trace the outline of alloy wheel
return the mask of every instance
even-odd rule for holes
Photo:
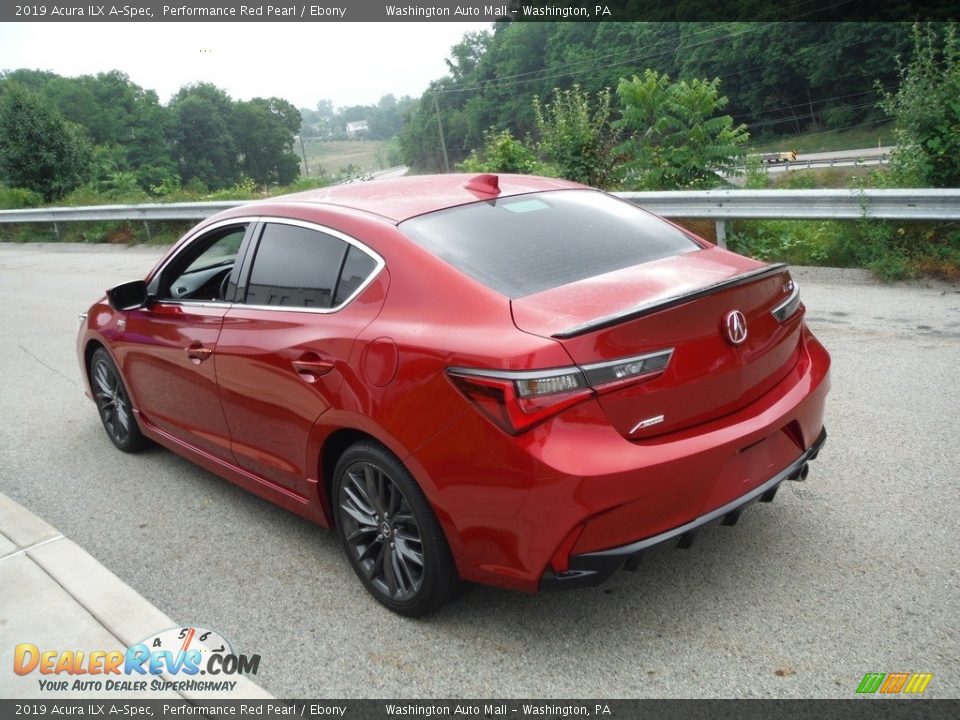
[[[127,443],[130,437],[132,419],[130,403],[116,370],[104,359],[100,358],[95,361],[92,374],[94,397],[99,410],[104,427],[114,443],[121,446]]]
[[[369,462],[356,462],[348,467],[341,485],[338,500],[346,545],[372,588],[386,598],[395,602],[404,602],[416,596],[424,583],[424,553],[422,533],[407,498],[398,486],[384,470]]]

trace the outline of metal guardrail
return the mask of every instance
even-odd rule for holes
[[[858,219],[944,221],[960,221],[960,189],[806,190],[724,190],[701,191],[622,192],[617,195],[668,218],[712,219],[716,222],[718,243],[725,247],[725,222],[732,219],[853,220]],[[144,222],[149,233],[149,221],[198,220],[225,209],[245,204],[250,201],[220,201],[215,202],[97,206],[16,210],[0,210],[0,223],[52,223],[59,236],[59,223],[71,222],[128,221]]]
[[[615,193],[621,197],[668,218],[711,219],[716,222],[718,244],[725,247],[726,221],[737,219],[838,220],[875,219],[881,220],[960,221],[960,189],[772,190],[723,190],[703,191],[672,191]]]
[[[199,220],[226,209],[245,204],[251,201],[218,201],[214,202],[133,204],[129,205],[109,205],[9,210],[0,210],[0,224],[9,223],[52,223],[57,238],[60,238],[60,223],[75,222],[130,221],[143,222],[148,239],[151,235],[149,221],[168,221]]]
[[[615,194],[667,217],[726,219],[754,219],[771,218],[804,220],[827,219],[855,219],[868,218],[890,220],[960,220],[960,189],[775,190],[725,190],[690,191],[626,192]]]

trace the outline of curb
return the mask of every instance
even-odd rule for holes
[[[4,642],[0,649],[0,667],[12,669],[14,645],[19,642],[32,642],[40,646],[40,639],[56,638],[48,648],[90,650],[132,646],[161,630],[178,627],[177,623],[163,613],[84,550],[27,509],[0,493],[0,621]],[[133,697],[163,697],[193,700],[272,699],[272,695],[248,678],[237,675],[234,691],[193,691],[136,693]],[[75,691],[40,691],[35,678],[24,679],[20,682],[7,684],[0,696],[77,697],[82,694]],[[57,680],[76,679],[70,675],[49,677]],[[160,675],[165,681],[178,679],[167,675]]]

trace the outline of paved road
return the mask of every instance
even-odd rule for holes
[[[407,166],[397,166],[373,173],[374,179],[392,179],[402,177],[408,173],[409,169]]]
[[[802,153],[798,154],[797,160],[802,161],[811,160],[817,162],[827,161],[848,158],[875,159],[879,157],[889,157],[896,146],[878,146],[878,147],[833,151],[810,153]]]
[[[828,409],[829,442],[805,484],[790,483],[770,505],[753,506],[734,528],[711,527],[689,551],[670,551],[648,559],[638,573],[621,573],[603,588],[550,596],[530,596],[477,587],[428,622],[391,616],[364,594],[331,536],[158,448],[132,458],[114,450],[102,432],[91,403],[82,397],[73,346],[76,316],[106,285],[143,275],[156,251],[61,250],[0,246],[0,299],[5,307],[1,356],[0,490],[44,517],[172,617],[221,630],[242,652],[262,654],[260,683],[277,696],[433,696],[661,697],[732,696],[849,697],[866,671],[933,671],[928,697],[960,697],[958,478],[960,410],[960,286],[876,285],[857,272],[798,272],[812,325],[834,355],[834,388]]]

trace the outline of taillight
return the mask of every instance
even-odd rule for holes
[[[788,297],[771,311],[774,316],[780,323],[784,323],[797,312],[801,305],[799,290],[799,286],[791,279],[784,287],[791,292]]]
[[[590,385],[600,392],[604,392],[629,384],[657,377],[663,373],[668,365],[672,356],[673,349],[668,349],[638,356],[634,356],[611,361],[586,365],[582,368]]]
[[[452,368],[447,371],[448,376],[457,388],[488,417],[510,434],[518,434],[556,413],[593,395],[593,391],[587,384],[582,372],[577,368],[567,368],[533,373],[529,372],[486,371],[470,369]]]
[[[503,371],[468,368],[449,368],[447,375],[460,392],[484,414],[508,433],[516,435],[567,408],[593,396],[625,385],[652,379],[662,374],[669,363],[673,349],[589,365],[533,371]]]

